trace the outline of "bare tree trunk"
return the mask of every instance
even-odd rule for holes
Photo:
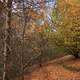
[[[6,3],[8,4],[4,4],[6,5],[6,20],[5,33],[5,41],[4,54],[4,67],[3,80],[10,80],[9,77],[9,69],[10,65],[9,61],[10,51],[10,36],[11,22],[11,10],[12,0],[10,0]]]
[[[22,25],[23,29],[22,33],[22,37],[21,48],[22,46],[21,55],[21,80],[24,80],[24,44],[25,46],[24,41],[25,30],[26,24],[26,19],[24,11],[25,6],[24,5],[25,4],[24,1],[25,0],[23,0],[23,14],[25,18],[25,22],[23,26]]]
[[[23,51],[21,52],[21,80],[24,80],[24,67],[23,68],[24,64],[23,64],[24,63],[23,57],[24,57],[24,52]],[[23,50],[23,49],[22,49]]]
[[[39,66],[42,67],[42,53],[40,56],[39,62]]]
[[[21,77],[22,75],[21,80],[24,80],[24,39],[25,31],[26,23],[26,19],[25,17],[25,22],[23,26],[23,30],[22,37],[21,48],[22,48],[21,51]]]
[[[23,52],[24,48],[24,36],[22,40],[21,46],[22,50],[21,48],[21,80],[24,80],[24,66],[23,68],[24,64],[24,50]]]
[[[73,54],[75,57],[75,58],[79,58],[79,53],[77,52]]]

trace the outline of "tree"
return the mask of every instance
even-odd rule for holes
[[[11,50],[10,49],[10,36],[11,22],[11,12],[12,0],[8,0],[7,4],[4,4],[5,9],[6,13],[6,21],[5,25],[6,23],[5,28],[5,42],[4,55],[4,69],[3,80],[9,80],[9,66],[10,68],[9,58]],[[6,2],[5,0],[4,3]]]
[[[80,31],[79,27],[80,29],[80,17],[79,19],[80,15],[80,7],[79,9],[80,3],[79,5],[80,1],[78,0],[74,1],[76,0],[66,0],[68,1],[64,0],[57,0],[55,3],[53,10],[53,19],[52,20],[54,24],[55,28],[55,32],[53,33],[55,36],[53,41],[54,41],[57,46],[62,47],[66,49],[72,54],[76,57],[78,57],[78,53],[80,52],[80,44],[79,46],[80,42],[80,38],[79,40],[80,33],[79,31]]]
[[[21,67],[22,80],[24,80],[24,69],[26,65],[27,62],[27,65],[30,61],[31,60],[35,59],[36,58],[44,53],[43,50],[46,46],[47,40],[48,42],[48,37],[46,35],[45,28],[48,24],[49,23],[48,19],[49,20],[46,16],[47,14],[48,16],[50,12],[49,11],[50,8],[47,3],[48,2],[50,1],[46,0],[40,0],[36,1],[32,0],[1,0],[0,3],[1,4],[0,7],[1,8],[0,11],[3,12],[4,21],[2,18],[2,16],[0,16],[1,22],[3,24],[0,24],[1,28],[0,26],[1,30],[5,30],[5,33],[4,37],[3,38],[5,37],[5,41],[4,45],[5,43],[4,52],[4,69],[3,80],[8,80],[10,79],[10,75],[12,75],[8,72],[11,72],[12,69],[15,69],[12,71],[16,71],[16,70],[15,66],[20,67]],[[40,59],[40,64],[42,63],[41,61],[42,57]],[[4,33],[3,31],[1,31],[0,34]],[[36,46],[37,48],[35,51]],[[3,27],[4,25],[4,28],[2,28]],[[11,56],[10,54],[11,52]],[[31,54],[32,53],[34,54]],[[27,56],[24,56],[25,55]],[[16,73],[17,75],[17,72]]]
[[[22,3],[17,5],[18,9],[17,12],[14,12],[14,15],[17,15],[17,23],[18,21],[17,26],[17,31],[19,31],[18,34],[20,35],[21,39],[21,46],[20,44],[21,48],[21,75],[22,73],[21,77],[22,75],[22,80],[24,80],[24,65],[25,67],[24,60],[25,62],[24,58],[24,54],[25,52],[26,54],[25,49],[29,51],[28,53],[27,53],[28,55],[30,51],[31,54],[31,50],[34,50],[32,49],[34,44],[32,43],[34,42],[33,39],[34,37],[31,35],[30,34],[36,35],[34,34],[34,30],[30,29],[33,28],[35,29],[38,30],[35,32],[37,33],[41,28],[41,27],[43,27],[38,25],[41,25],[42,21],[44,22],[44,13],[46,13],[47,15],[48,10],[47,12],[48,6],[46,6],[46,1],[43,0],[39,1],[31,1],[33,0],[28,1],[22,0]],[[37,29],[36,28],[35,26],[33,27],[33,26],[36,21],[37,23],[36,24],[38,28]],[[24,46],[28,46],[26,44],[28,43],[29,44],[28,47],[25,48]],[[37,36],[41,37],[39,35],[39,34]],[[27,39],[28,37],[29,41]],[[28,50],[29,47],[30,50]],[[39,54],[41,51],[39,53],[39,51],[38,49]],[[39,26],[40,28],[40,29],[39,29]],[[20,32],[19,30],[20,28]],[[31,56],[33,56],[32,54]],[[21,11],[18,11],[19,10]],[[35,55],[35,52],[34,53]],[[26,62],[27,64],[27,61]]]

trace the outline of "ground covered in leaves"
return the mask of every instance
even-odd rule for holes
[[[70,56],[65,56],[67,57],[64,57],[51,61],[44,64],[43,63],[43,67],[40,67],[33,72],[28,76],[25,76],[25,80],[80,80],[80,71],[77,71],[76,72],[75,68],[77,69],[79,70],[80,68],[80,58],[76,59],[74,59],[74,58]],[[65,65],[72,68],[74,67],[76,67],[73,69],[69,70],[71,69],[67,69],[63,66]]]

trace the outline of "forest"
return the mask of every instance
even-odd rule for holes
[[[0,80],[80,80],[80,0],[0,0]]]

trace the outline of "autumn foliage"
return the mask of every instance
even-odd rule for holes
[[[71,54],[75,56],[77,58],[79,57],[80,49],[80,0],[0,0],[0,75],[1,79],[3,76],[3,80],[10,80],[19,78],[19,79],[23,80],[27,79],[24,77],[29,77],[28,75],[32,74],[37,76],[39,78],[34,77],[30,76],[30,80],[38,80],[38,79],[42,80],[46,80],[55,79],[55,80],[60,79],[67,79],[65,78],[64,77],[66,76],[65,71],[66,71],[61,65],[55,65],[53,64],[55,67],[51,66],[45,67],[42,66],[45,66],[42,64],[44,64],[51,60],[56,59],[59,61],[61,60],[59,59],[57,59],[66,55]],[[40,71],[39,75],[36,75],[37,73],[38,72],[34,72],[37,68],[39,68],[38,70]],[[68,68],[70,63],[68,63],[63,65],[65,66],[63,67]],[[55,62],[58,63],[56,60],[54,61],[51,62],[53,63]],[[58,69],[58,67],[59,66],[60,66],[61,69]],[[68,71],[66,72],[70,74],[70,71]],[[44,67],[41,69],[38,67]],[[41,74],[43,73],[44,75],[42,76]],[[65,75],[62,75],[62,73],[65,74]],[[72,79],[68,77],[69,76],[66,78]],[[53,79],[53,75],[55,76]],[[66,60],[65,58],[64,62]],[[70,77],[73,76],[73,75],[70,76]],[[34,68],[35,65],[35,70]],[[71,73],[74,74],[73,72]],[[32,73],[31,71],[32,69]],[[58,71],[59,70],[59,74]],[[61,71],[61,75],[60,73]],[[44,77],[45,75],[45,79]]]

